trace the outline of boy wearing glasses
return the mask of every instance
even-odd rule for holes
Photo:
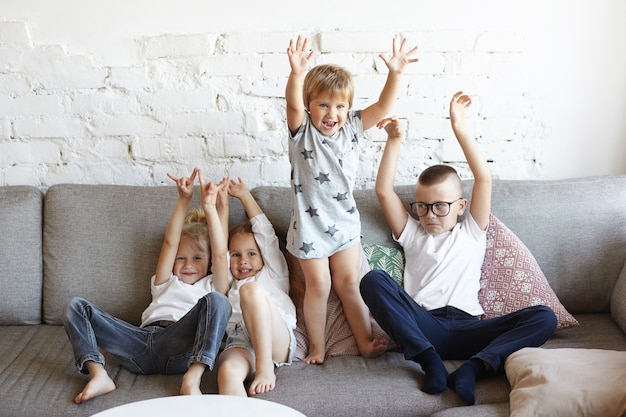
[[[471,205],[464,221],[456,223],[468,206],[467,199],[463,198],[461,180],[454,168],[444,165],[435,165],[424,170],[419,177],[411,210],[417,219],[410,216],[393,187],[403,133],[398,118],[383,119],[377,126],[386,130],[388,137],[376,180],[376,193],[395,240],[400,243],[405,253],[404,288],[400,287],[385,271],[373,270],[363,278],[360,285],[361,294],[375,319],[395,342],[406,358],[420,364],[424,374],[423,392],[440,395],[449,385],[468,406],[475,403],[474,385],[477,379],[500,372],[508,355],[524,347],[541,346],[557,328],[557,319],[552,310],[545,306],[535,306],[492,319],[480,320],[483,310],[478,301],[479,281],[486,248],[486,231],[489,223],[492,181],[489,167],[476,141],[470,136],[466,124],[466,112],[471,104],[471,97],[458,91],[449,103],[452,128],[474,176]],[[443,359],[468,359],[465,363],[448,376]]]

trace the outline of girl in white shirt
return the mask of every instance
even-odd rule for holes
[[[200,170],[195,168],[190,177],[177,178],[167,174],[177,185],[178,197],[167,226],[155,274],[151,280],[152,302],[143,313],[141,326],[136,326],[118,319],[85,299],[74,296],[65,309],[64,326],[72,346],[77,367],[81,373],[89,374],[90,380],[74,400],[77,404],[115,390],[116,386],[104,367],[105,359],[99,349],[105,350],[115,357],[123,367],[136,374],[183,374],[180,394],[201,394],[200,382],[206,368],[213,368],[231,311],[230,305],[225,295],[228,285],[227,243],[216,205],[220,203],[220,210],[228,196],[222,191],[227,185],[225,180],[217,186],[212,183],[204,184]],[[203,210],[189,210],[196,176],[200,179]]]
[[[295,306],[289,296],[289,271],[273,227],[241,179],[237,181],[231,180],[228,193],[240,200],[250,220],[236,225],[231,229],[229,241],[230,269],[233,278],[228,295],[233,311],[227,327],[227,340],[225,349],[221,355],[218,370],[218,385],[220,394],[245,396],[259,394],[273,390],[277,381],[273,367],[291,363],[295,352],[296,342],[294,332],[296,325],[296,311]],[[244,382],[254,372],[255,376],[248,390],[245,389]]]

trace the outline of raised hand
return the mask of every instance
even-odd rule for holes
[[[222,209],[227,209],[229,204],[228,195],[229,190],[228,190],[230,179],[227,177],[223,177],[219,184],[224,184],[220,188],[218,194],[217,206],[218,210]]]
[[[389,58],[383,54],[378,55],[384,61],[390,72],[402,73],[405,69],[408,64],[418,61],[418,58],[411,58],[411,55],[414,55],[417,51],[419,47],[416,46],[407,52],[404,51],[407,39],[405,37],[401,42],[399,50],[396,45],[396,39],[394,36],[392,44],[392,56]]]
[[[176,184],[179,197],[189,199],[193,196],[193,185],[196,176],[199,171],[196,167],[193,171],[189,177],[182,177],[178,178],[174,176],[170,173],[167,173],[167,176],[175,182]]]
[[[310,60],[314,53],[314,51],[308,49],[308,39],[304,38],[299,35],[295,41],[291,38],[287,52],[292,72],[296,74],[302,74],[307,70]]]
[[[403,133],[402,126],[399,119],[395,116],[386,118],[378,122],[376,126],[380,129],[384,129],[387,133],[389,139],[395,139],[397,138],[402,139]]]
[[[452,123],[464,122],[466,117],[467,109],[472,105],[472,100],[470,96],[460,91],[453,95],[450,104],[450,115]]]
[[[231,180],[229,184],[228,191],[230,195],[237,198],[241,200],[241,199],[249,193],[248,189],[241,178],[238,178],[238,182],[234,180]]]
[[[219,191],[224,187],[226,182],[224,179],[217,185],[212,182],[205,183],[201,172],[198,168],[198,173],[200,185],[201,195],[201,203],[203,207],[216,207],[219,196]]]

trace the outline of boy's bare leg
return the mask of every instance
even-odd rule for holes
[[[290,342],[289,332],[287,327],[268,294],[258,283],[248,283],[240,289],[243,318],[255,352],[255,367],[256,373],[248,391],[250,395],[265,393],[274,389],[276,381],[274,362],[285,362],[288,358]]]
[[[361,253],[360,244],[353,247],[337,253],[332,256],[330,260],[333,287],[341,300],[344,312],[349,325],[356,340],[359,351],[362,356],[370,358],[378,356],[385,352],[388,347],[387,341],[372,338],[372,332],[369,311],[362,298],[359,291],[359,281],[358,272]]]
[[[79,404],[95,397],[106,394],[116,389],[115,384],[106,371],[103,365],[99,363],[91,361],[86,361],[85,366],[90,376],[90,379],[81,392],[75,397],[74,402]]]
[[[328,297],[330,291],[331,281],[327,258],[322,259],[300,259],[300,265],[304,274],[306,286],[303,305],[303,310],[306,329],[309,340],[309,347],[307,356],[302,361],[309,364],[323,364],[326,352],[325,339],[326,316]]]
[[[245,389],[244,382],[253,370],[253,358],[251,353],[247,350],[243,348],[231,348],[222,353],[219,360],[218,375],[218,390],[219,394],[240,396],[247,397],[247,393]]]
[[[202,375],[203,375],[206,369],[207,365],[203,363],[199,362],[195,362],[190,365],[187,371],[183,376],[180,392],[181,395],[202,395],[200,387]]]

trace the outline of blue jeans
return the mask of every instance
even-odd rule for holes
[[[385,271],[375,270],[365,275],[360,284],[361,295],[376,321],[395,342],[407,360],[433,346],[442,359],[463,359],[478,358],[489,364],[494,372],[502,370],[506,358],[512,353],[524,347],[536,347],[541,345],[556,331],[557,321],[555,314],[549,307],[538,305],[498,317],[483,320],[450,306],[428,311],[420,306]]]
[[[212,370],[232,311],[227,297],[220,293],[212,292],[202,297],[190,311],[178,321],[166,327],[156,326],[137,327],[112,316],[83,298],[74,297],[66,307],[63,324],[72,346],[76,363],[81,373],[87,373],[84,364],[88,361],[93,361],[104,365],[104,357],[100,352],[100,348],[113,355],[123,367],[136,374],[178,374],[186,372],[191,363],[202,362]]]

